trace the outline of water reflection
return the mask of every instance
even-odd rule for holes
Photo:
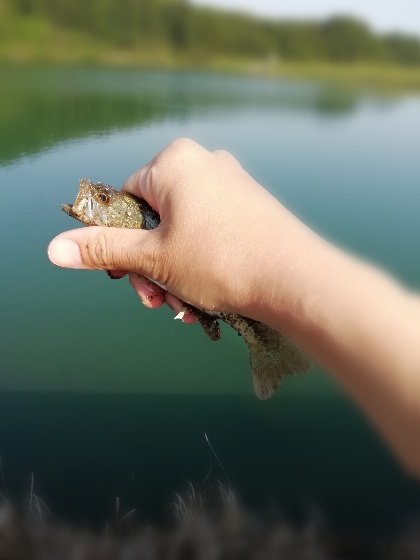
[[[248,78],[233,78],[208,74],[195,75],[184,72],[148,72],[65,69],[50,70],[29,68],[25,70],[13,68],[2,68],[0,72],[1,87],[0,92],[0,162],[7,163],[26,154],[33,154],[61,142],[109,132],[116,129],[126,129],[171,119],[185,119],[197,114],[226,111],[231,114],[252,107],[290,111],[311,111],[326,114],[342,115],[354,111],[361,99],[357,94],[336,87]]]
[[[222,147],[234,153],[247,170],[315,229],[387,268],[404,281],[418,288],[420,275],[418,256],[420,190],[417,133],[420,111],[419,99],[389,99],[342,91],[325,85],[175,72],[149,72],[65,69],[2,69],[0,96],[0,184],[2,189],[0,249],[4,274],[0,275],[1,312],[0,395],[0,453],[8,466],[8,479],[16,488],[32,470],[43,489],[61,512],[71,512],[75,519],[96,503],[98,516],[119,495],[135,507],[159,508],[184,479],[199,480],[207,474],[209,459],[202,437],[208,431],[230,475],[250,499],[272,495],[289,504],[313,500],[342,520],[381,523],[379,508],[393,516],[413,510],[420,501],[414,483],[405,478],[376,437],[327,376],[319,371],[288,380],[270,402],[259,403],[253,394],[244,342],[227,329],[218,345],[208,341],[197,325],[185,330],[167,309],[147,313],[125,282],[111,283],[104,273],[60,270],[48,263],[45,246],[56,233],[78,225],[60,211],[61,203],[72,199],[82,175],[117,185],[176,136],[191,136],[210,149]]]

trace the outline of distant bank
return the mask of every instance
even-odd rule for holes
[[[278,78],[289,78],[305,80],[315,80],[341,84],[348,87],[369,87],[386,91],[411,92],[420,92],[420,69],[406,68],[395,66],[378,66],[366,64],[296,63],[256,59],[211,57],[202,62],[183,56],[176,56],[171,53],[162,51],[150,53],[146,51],[121,51],[117,49],[96,49],[92,48],[82,51],[69,53],[64,50],[57,49],[47,52],[42,49],[29,49],[24,45],[16,45],[8,52],[0,51],[0,67],[18,64],[24,64],[72,66],[90,66],[115,68],[162,69],[211,71],[232,74],[251,75]]]
[[[250,16],[191,5],[183,0],[121,0],[117,3],[92,0],[88,3],[76,0],[71,3],[61,1],[3,0],[0,4],[0,64],[32,63],[111,66],[116,67],[202,69],[236,73],[338,81],[348,84],[359,84],[390,89],[420,90],[420,37],[401,34],[378,35],[373,32],[364,22],[348,16],[335,17],[323,22],[307,22],[265,20]]]

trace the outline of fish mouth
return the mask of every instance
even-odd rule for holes
[[[79,218],[77,214],[73,211],[73,205],[71,204],[62,204],[62,209],[65,213],[74,218],[78,220],[79,220]]]

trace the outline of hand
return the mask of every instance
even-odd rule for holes
[[[50,259],[58,265],[72,268],[113,270],[123,275],[130,271],[130,281],[146,305],[156,307],[165,301],[177,311],[183,306],[176,297],[200,308],[231,311],[259,320],[277,329],[325,367],[359,404],[381,432],[408,470],[420,477],[420,449],[418,445],[420,430],[420,301],[380,271],[324,241],[300,222],[243,170],[233,157],[224,152],[210,152],[190,140],[177,140],[127,180],[124,189],[146,200],[161,216],[160,227],[150,231],[93,227],[79,229],[60,234],[49,246]],[[169,294],[149,282],[150,277],[168,289]]]
[[[148,307],[158,307],[165,300],[176,311],[183,309],[179,298],[201,308],[232,311],[255,316],[255,303],[269,287],[264,280],[264,268],[268,267],[270,244],[274,235],[283,240],[285,256],[289,256],[296,244],[297,232],[303,226],[262,187],[251,178],[231,155],[222,151],[210,152],[192,141],[183,139],[175,141],[154,158],[150,163],[133,174],[124,184],[123,189],[147,201],[161,215],[161,223],[157,229],[150,231],[93,227],[75,230],[61,234],[49,245],[49,258],[57,265],[73,268],[115,270],[119,277],[130,271],[130,282]],[[166,293],[147,279],[154,279],[171,293]],[[184,322],[191,322],[195,318],[186,316]],[[281,270],[275,275],[281,278]]]

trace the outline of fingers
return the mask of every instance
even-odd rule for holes
[[[210,154],[207,150],[192,140],[185,138],[181,138],[174,141],[163,150],[146,165],[137,171],[128,178],[123,185],[122,190],[144,199],[159,213],[161,212],[161,198],[165,195],[165,191],[169,188],[173,188],[176,182],[185,177],[186,170],[192,170],[205,154]]]
[[[127,192],[145,200],[153,209],[159,213],[159,205],[157,200],[156,193],[153,187],[153,171],[156,158],[155,158],[145,166],[133,173],[124,183],[121,190]]]
[[[165,292],[165,302],[176,314],[175,319],[181,319],[184,323],[189,324],[196,323],[197,319],[196,315],[190,310],[185,305],[182,301],[175,296],[169,292]]]
[[[106,272],[111,279],[120,279],[126,276],[128,273],[127,271],[117,270],[107,270]]]
[[[120,278],[126,275],[126,271],[131,271],[129,277],[131,284],[138,294],[145,306],[152,309],[159,307],[166,302],[177,314],[184,313],[181,317],[184,323],[192,323],[197,320],[194,314],[184,309],[184,304],[177,298],[152,282],[147,277],[153,277],[159,282],[160,277],[159,270],[156,266],[158,259],[153,256],[157,251],[151,248],[153,232],[149,231],[112,228],[91,227],[66,232],[56,237],[50,244],[48,248],[48,255],[51,261],[58,266],[77,269],[98,269],[107,270],[112,278]]]
[[[120,272],[127,271],[132,271],[143,274],[148,277],[156,278],[158,282],[164,284],[161,263],[165,262],[163,245],[158,242],[157,236],[154,231],[137,230],[118,228],[97,227],[97,226],[65,232],[56,237],[50,244],[48,248],[48,255],[51,261],[58,266],[77,269],[100,269]]]
[[[190,324],[195,323],[197,319],[193,312],[185,309],[184,303],[171,293],[167,292],[155,284],[150,280],[141,275],[130,273],[129,276],[129,282],[139,296],[143,304],[150,309],[155,309],[166,303],[176,314],[175,318],[181,319],[183,323]]]
[[[129,276],[129,282],[139,296],[143,304],[147,307],[153,309],[157,308],[163,305],[165,301],[165,291],[148,279],[141,275],[130,273]]]

